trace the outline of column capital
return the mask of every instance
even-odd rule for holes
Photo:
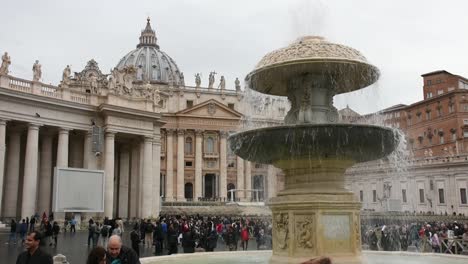
[[[115,137],[116,133],[115,131],[105,131],[105,137]]]
[[[40,126],[41,128],[42,124],[34,123],[29,123],[28,125],[28,129],[33,130],[38,130],[39,128]]]
[[[202,137],[204,132],[204,130],[200,129],[195,129],[195,135],[198,137]]]
[[[153,141],[153,137],[149,136],[144,136],[143,138],[145,143],[148,142],[152,143]]]
[[[228,137],[229,133],[226,131],[219,131],[219,132],[221,139],[226,139]]]
[[[59,131],[59,134],[69,134],[70,130],[73,130],[70,128],[64,127],[60,127],[58,131]]]
[[[0,125],[6,125],[6,123],[10,120],[6,119],[0,117]]]
[[[179,136],[183,136],[185,133],[185,129],[182,129],[178,128],[177,131],[177,135]]]
[[[171,129],[166,129],[166,135],[171,136],[175,133],[176,129],[170,128]]]

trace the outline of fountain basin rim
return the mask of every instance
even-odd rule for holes
[[[292,60],[282,61],[260,67],[255,69],[246,76],[245,80],[250,88],[261,93],[279,96],[287,96],[287,80],[289,80],[305,74],[330,75],[333,71],[333,67],[343,67],[346,65],[351,65],[355,67],[361,67],[361,71],[352,71],[342,75],[338,80],[336,87],[329,87],[333,89],[335,94],[348,93],[369,86],[378,80],[380,73],[379,69],[375,66],[367,62],[361,60],[349,59],[337,57],[311,57],[309,58],[300,58]],[[351,84],[347,83],[353,79],[352,76],[362,77],[364,75],[367,77]],[[303,69],[297,70],[293,68],[296,66],[304,67],[308,70]],[[265,80],[272,83],[273,87],[267,87]],[[286,72],[276,73],[282,71],[287,68]],[[363,74],[362,75],[363,71],[367,74]],[[264,77],[261,75],[268,75]]]

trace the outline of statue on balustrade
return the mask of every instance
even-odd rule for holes
[[[218,87],[219,88],[222,90],[225,90],[226,86],[226,84],[224,76],[221,76],[220,81],[220,83]]]
[[[0,68],[0,74],[2,74],[7,75],[9,72],[9,66],[11,63],[10,57],[6,51],[2,57],[2,62]]]
[[[213,87],[215,80],[215,76],[216,72],[212,71],[214,72],[210,72],[209,77],[209,83],[208,88],[213,88]]]
[[[34,64],[32,69],[33,71],[33,81],[39,81],[41,78],[42,74],[41,65],[37,59]]]
[[[183,72],[181,72],[179,77],[180,77],[179,85],[185,86],[183,85],[185,85],[184,76]]]
[[[93,74],[91,74],[88,78],[90,85],[91,89],[91,93],[94,94],[98,94],[98,77]]]
[[[198,72],[195,76],[195,83],[197,88],[199,88],[201,84],[201,78],[199,73]]]
[[[68,64],[64,70],[63,69],[62,80],[62,84],[64,85],[68,85],[70,82],[71,69],[69,65]]]
[[[123,77],[123,90],[125,94],[132,95],[133,93],[133,81],[135,80],[136,74],[136,70],[134,66],[128,66],[123,69],[124,74]]]
[[[237,92],[240,92],[241,90],[240,82],[238,78],[236,76],[235,84],[235,88]]]

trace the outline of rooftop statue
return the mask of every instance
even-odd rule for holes
[[[68,64],[64,70],[63,69],[62,80],[62,84],[67,85],[71,82],[70,81],[71,69],[69,65]]]
[[[33,71],[33,81],[39,81],[41,78],[42,74],[41,65],[37,59],[34,64],[32,69]]]
[[[201,80],[200,75],[198,72],[195,76],[195,83],[197,88],[200,87],[201,83]]]
[[[218,87],[219,88],[222,90],[225,90],[226,86],[226,84],[224,76],[221,76],[220,81],[220,83]]]
[[[9,72],[8,68],[11,63],[10,57],[6,51],[2,57],[2,63],[0,67],[0,74],[5,74],[6,76]]]
[[[180,76],[180,80],[179,85],[180,85],[184,86],[185,84],[183,71],[182,73],[181,71]]]
[[[214,72],[210,72],[209,77],[209,83],[208,88],[213,88],[213,87],[215,80],[215,76],[213,76],[217,73],[213,71]]]
[[[236,77],[235,84],[235,88],[237,92],[241,91],[241,88],[239,79]]]

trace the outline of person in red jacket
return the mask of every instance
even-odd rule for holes
[[[248,248],[249,237],[249,233],[248,229],[246,225],[244,225],[241,232],[241,241],[243,250],[247,250]]]

